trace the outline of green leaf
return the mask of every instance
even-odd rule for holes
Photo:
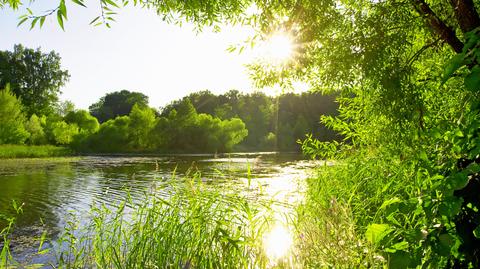
[[[25,18],[21,19],[17,25],[17,27],[23,24],[28,18],[29,17],[23,17]]]
[[[439,242],[439,252],[441,255],[446,256],[450,255],[450,254],[452,247],[454,247],[456,242],[455,238],[449,234],[442,234],[438,236]]]
[[[30,30],[32,30],[35,26],[37,22],[40,18],[41,17],[37,17],[32,20]]]
[[[465,170],[470,174],[476,173],[480,172],[480,164],[474,162],[467,166],[467,168]]]
[[[446,218],[451,218],[457,215],[460,211],[463,200],[464,199],[452,196],[447,198],[440,204],[439,209],[439,213],[442,215],[448,217]]]
[[[41,29],[45,21],[46,17],[47,16],[42,16],[40,20],[40,27]]]
[[[117,8],[119,8],[119,6],[112,0],[103,0],[104,3],[108,3],[108,4],[113,6]]]
[[[59,10],[61,14],[63,17],[63,18],[67,19],[67,10],[65,5],[65,1],[63,0],[61,2],[60,0]]]
[[[62,29],[63,31],[64,29],[63,18],[61,13],[59,9],[57,12],[57,20],[59,24]]]
[[[389,255],[388,268],[393,269],[399,269],[408,268],[410,263],[410,254],[404,251],[399,251]]]
[[[475,230],[474,229],[473,233],[476,238],[480,238],[480,225],[478,226],[477,226]]]
[[[386,247],[386,252],[393,253],[404,250],[408,249],[409,243],[405,241],[404,241],[397,243],[387,248]]]
[[[464,56],[463,52],[452,57],[445,68],[444,74],[442,80],[442,84],[446,82],[453,74],[453,73],[461,67],[464,63]]]
[[[378,244],[383,238],[392,232],[393,232],[393,229],[387,224],[370,224],[367,228],[365,235],[367,240],[374,244]]]
[[[83,2],[82,0],[72,0],[73,3],[74,1],[74,3],[83,7],[87,7],[86,6]]]
[[[480,89],[480,66],[476,65],[471,71],[470,74],[467,75],[464,80],[464,84],[467,89],[467,90],[474,91],[479,91]]]
[[[419,159],[426,161],[428,161],[428,157],[427,153],[423,150],[422,149],[419,153]]]
[[[449,184],[451,184],[453,190],[457,190],[462,189],[467,185],[469,179],[468,178],[468,174],[464,171],[459,173],[458,173],[449,178]]]
[[[94,24],[98,19],[99,21],[100,16],[98,16],[92,20],[89,24],[91,25]]]
[[[393,204],[394,204],[402,202],[401,198],[395,197],[394,198],[384,201],[381,206],[380,209],[385,209],[389,206]]]

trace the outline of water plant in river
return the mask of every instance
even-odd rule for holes
[[[192,179],[182,180],[157,180],[154,185],[144,193],[143,199],[134,199],[129,195],[118,204],[108,205],[101,203],[94,204],[90,209],[88,221],[79,221],[77,213],[71,211],[59,238],[39,249],[45,255],[50,255],[52,264],[64,268],[245,268],[292,267],[296,260],[293,248],[294,233],[288,231],[290,223],[282,223],[276,218],[272,200],[246,198],[233,189],[224,188],[220,191],[213,186],[202,183],[201,174],[195,173]],[[8,240],[3,248],[8,252]],[[9,258],[6,263],[17,264]]]

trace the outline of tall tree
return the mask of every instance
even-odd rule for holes
[[[107,94],[103,97],[96,103],[91,105],[89,108],[91,114],[98,119],[101,123],[117,117],[118,116],[123,116],[128,115],[131,111],[134,105],[136,104],[142,107],[148,106],[148,97],[142,93],[138,92],[131,92],[127,90],[121,90],[123,91],[118,91]]]
[[[10,84],[12,92],[20,99],[24,106],[28,116],[35,114],[39,115],[53,113],[60,92],[60,88],[65,85],[69,78],[68,72],[62,69],[60,63],[61,59],[59,55],[53,51],[49,53],[42,53],[39,48],[37,50],[26,48],[21,45],[15,45],[13,51],[0,51],[0,88],[4,88],[6,84]]]

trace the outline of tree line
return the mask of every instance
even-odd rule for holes
[[[238,117],[245,123],[248,133],[245,139],[236,148],[243,150],[269,150],[296,151],[300,149],[298,140],[303,140],[306,134],[312,134],[321,141],[328,141],[339,139],[339,135],[326,127],[320,120],[320,115],[336,115],[338,107],[334,95],[323,95],[319,93],[305,92],[300,94],[286,93],[276,97],[269,96],[261,92],[257,92],[249,94],[243,94],[236,90],[232,90],[227,93],[216,95],[207,90],[193,93],[162,108],[161,115],[167,115],[186,102],[190,102],[197,111],[223,119]]]
[[[313,133],[321,140],[330,140],[336,138],[335,134],[319,123],[319,116],[323,114],[334,115],[337,108],[334,97],[311,93],[293,94],[284,94],[278,97],[271,97],[259,92],[245,95],[235,90],[219,95],[206,91],[193,93],[158,110],[150,107],[148,96],[141,93],[124,90],[108,93],[97,102],[91,105],[88,110],[76,109],[70,101],[59,102],[60,89],[69,79],[68,71],[61,69],[60,56],[54,52],[44,54],[39,49],[33,50],[16,44],[13,51],[0,51],[0,107],[0,144],[57,145],[68,146],[78,152],[100,152],[105,153],[128,152],[200,152],[205,153],[254,150],[300,150],[297,139],[303,139],[306,133]]]

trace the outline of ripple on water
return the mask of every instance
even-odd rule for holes
[[[48,230],[50,236],[54,238],[58,232],[63,229],[67,215],[73,212],[85,221],[88,212],[93,204],[117,205],[129,195],[139,203],[145,192],[157,191],[159,196],[168,197],[168,189],[159,192],[155,186],[163,184],[175,176],[175,180],[182,180],[185,175],[199,175],[200,180],[211,187],[228,185],[251,199],[272,198],[278,201],[279,210],[301,199],[302,183],[307,174],[304,170],[318,164],[303,160],[300,155],[284,155],[271,153],[265,154],[246,153],[225,155],[215,158],[211,155],[178,155],[154,157],[108,157],[102,156],[88,157],[67,162],[55,163],[23,164],[8,166],[0,166],[0,212],[7,212],[13,214],[10,201],[14,199],[19,203],[24,203],[24,213],[18,217],[15,254],[18,257],[29,258],[35,247],[31,239],[39,236],[39,230]],[[42,226],[40,219],[44,222]]]

